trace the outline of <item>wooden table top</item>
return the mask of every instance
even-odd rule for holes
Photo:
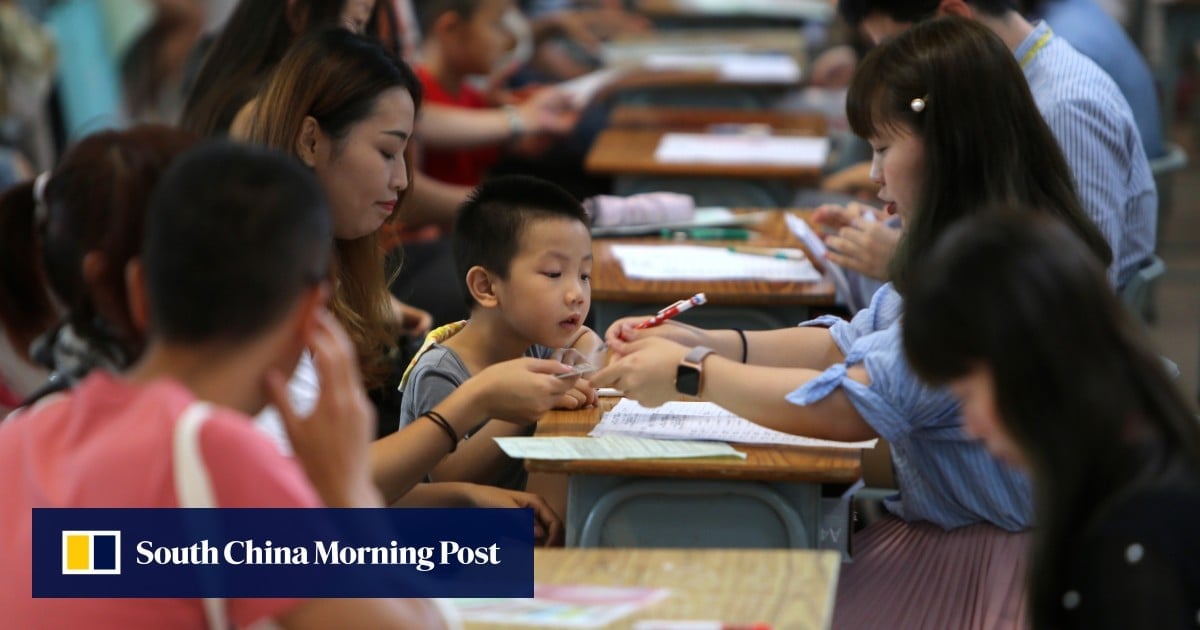
[[[782,180],[802,184],[814,185],[820,181],[822,168],[818,165],[776,164],[737,164],[713,162],[661,162],[654,157],[659,144],[666,131],[661,129],[647,129],[610,127],[601,132],[595,140],[586,158],[585,167],[589,173],[624,175],[654,175]],[[812,134],[778,133],[774,135],[798,135],[811,136]]]
[[[801,30],[794,28],[765,26],[767,27],[660,29],[646,31],[617,33],[602,45],[606,59],[611,57],[618,61],[648,54],[698,50],[706,52],[772,52],[788,54],[800,61],[805,61],[807,53],[807,42]]]
[[[591,460],[526,460],[526,469],[532,473],[593,474],[704,479],[774,481],[823,483],[852,483],[861,477],[861,450],[735,444],[735,449],[748,455],[745,460],[727,458],[717,459]],[[620,399],[615,397],[603,397],[598,408],[572,411],[551,411],[538,422],[536,436],[586,436],[599,421],[602,412],[612,408]]]
[[[739,109],[636,106],[618,106],[609,117],[609,128],[626,128],[672,130],[704,130],[716,124],[760,124],[769,125],[773,131],[783,132],[794,135],[823,136],[827,135],[827,124],[823,115],[812,113],[800,113]]]
[[[611,250],[613,243],[663,245],[680,243],[655,237],[632,237],[626,238],[593,240],[592,301],[666,303],[703,291],[711,304],[742,305],[788,305],[829,306],[835,303],[836,289],[828,280],[807,283],[788,281],[752,280],[645,280],[628,278]],[[688,243],[718,246],[743,245],[804,248],[802,244],[787,228],[782,210],[762,210],[763,219],[754,227],[754,234],[749,241],[692,241]],[[806,217],[812,213],[802,210],[787,210]],[[822,260],[813,260],[820,269]]]
[[[542,584],[616,586],[667,588],[671,591],[668,597],[606,627],[611,628],[631,628],[634,622],[647,619],[716,620],[729,624],[769,623],[772,628],[786,629],[827,628],[831,620],[841,560],[836,551],[798,550],[633,549],[536,549],[535,554],[535,582]],[[523,626],[467,623],[466,627],[474,630],[509,629]]]

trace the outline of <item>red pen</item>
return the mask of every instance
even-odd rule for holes
[[[706,298],[705,294],[701,292],[686,300],[681,300],[661,310],[654,316],[634,326],[635,329],[643,329],[657,326],[670,319],[696,306],[702,305],[706,303]]]

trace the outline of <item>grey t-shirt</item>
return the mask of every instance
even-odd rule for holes
[[[411,372],[402,399],[399,426],[403,428],[427,411],[431,410],[471,376],[469,371],[455,351],[440,344],[435,343],[421,355]],[[485,480],[487,484],[510,489],[524,490],[527,476],[521,461],[512,459],[510,465],[505,467],[494,479]],[[525,351],[524,356],[536,358],[549,358],[554,350],[537,344]],[[481,418],[479,423],[463,437],[466,438],[480,430],[488,422],[488,418]],[[532,434],[534,427],[530,425],[526,434]]]

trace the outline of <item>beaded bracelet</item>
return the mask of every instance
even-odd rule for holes
[[[748,345],[747,338],[743,329],[737,328],[732,328],[740,337],[742,348],[741,361],[744,365],[747,361],[748,355]]]
[[[457,434],[453,428],[445,418],[438,412],[431,410],[421,415],[421,417],[427,417],[444,431],[450,440],[451,444],[449,452],[452,453],[456,450],[459,439]]]

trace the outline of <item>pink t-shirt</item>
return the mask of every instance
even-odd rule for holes
[[[175,422],[195,397],[179,383],[163,380],[145,385],[132,384],[97,369],[68,396],[51,399],[0,424],[0,604],[1,626],[16,628],[207,628],[207,622],[200,599],[35,599],[31,597],[31,508],[36,507],[177,507],[172,460],[172,444]],[[296,462],[285,457],[240,412],[216,408],[200,431],[200,448],[219,507],[316,507],[322,504]],[[227,599],[226,614],[242,628],[266,617],[277,617],[297,603],[297,599]]]

